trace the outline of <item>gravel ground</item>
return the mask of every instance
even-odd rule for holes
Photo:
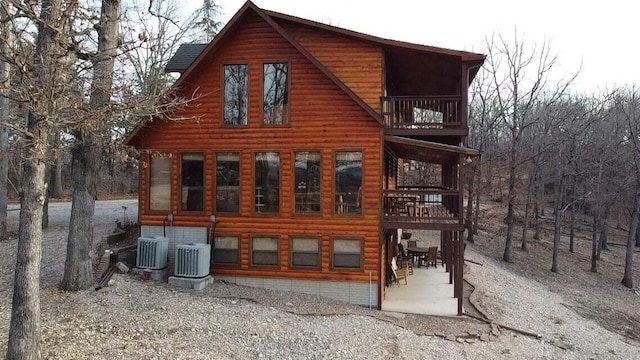
[[[172,288],[166,284],[139,280],[129,275],[114,275],[112,285],[100,291],[68,293],[57,290],[56,285],[62,275],[69,204],[52,204],[51,228],[46,231],[43,241],[42,341],[44,357],[55,359],[105,358],[166,359],[251,359],[256,358],[309,359],[362,359],[385,358],[428,359],[468,358],[473,359],[640,358],[638,345],[626,343],[622,337],[579,315],[570,308],[571,300],[550,291],[544,285],[516,274],[501,264],[468,248],[468,258],[484,263],[483,267],[471,265],[467,277],[477,288],[472,298],[487,315],[505,324],[542,334],[542,340],[504,330],[493,329],[476,321],[384,313],[308,295],[247,288],[218,282],[200,292]],[[16,238],[0,242],[0,325],[0,355],[5,353],[10,314],[10,293],[16,245]],[[96,210],[97,231],[108,232],[117,218],[122,219],[122,204],[128,207],[127,216],[135,219],[135,201],[99,202]],[[479,335],[487,335],[493,330],[488,342],[478,340]],[[17,220],[17,210],[11,213],[14,225]]]

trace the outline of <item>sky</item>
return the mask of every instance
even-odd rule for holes
[[[559,66],[555,75],[559,78],[572,76],[582,65],[582,69],[574,85],[576,91],[588,93],[631,83],[640,84],[640,67],[636,64],[640,59],[640,32],[638,28],[640,3],[635,0],[609,0],[605,1],[585,0],[439,0],[274,0],[253,0],[259,7],[390,39],[405,41],[421,44],[483,53],[485,39],[493,34],[501,34],[510,39],[515,33],[529,45],[540,44],[547,39],[550,43],[552,52],[558,56]],[[215,0],[223,9],[222,19],[225,24],[246,1],[240,0]],[[184,0],[186,12],[198,8],[203,0]]]

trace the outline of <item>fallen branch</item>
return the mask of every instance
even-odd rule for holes
[[[483,266],[483,264],[475,261],[471,260],[465,258],[464,261],[478,265]]]
[[[492,324],[505,329],[519,333],[523,335],[529,336],[534,338],[537,339],[541,339],[542,335],[531,332],[524,330],[519,329],[506,325],[497,322],[489,319],[484,319],[484,318],[473,315],[472,314],[464,313],[464,315],[484,322],[491,325]]]

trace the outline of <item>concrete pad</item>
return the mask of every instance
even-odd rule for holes
[[[177,287],[186,288],[197,290],[203,290],[205,287],[213,282],[213,278],[209,275],[203,278],[189,278],[172,276],[167,279],[169,284]]]
[[[155,280],[157,281],[166,279],[169,275],[169,268],[168,267],[161,269],[150,269],[136,268],[132,269],[132,273],[136,275],[141,276],[142,279],[147,280]]]
[[[449,284],[449,275],[442,266],[437,268],[414,268],[414,274],[408,276],[408,285],[394,283],[385,289],[385,297],[382,303],[381,310],[395,312],[430,315],[447,316],[457,316],[457,300],[454,296],[454,288],[453,284]]]

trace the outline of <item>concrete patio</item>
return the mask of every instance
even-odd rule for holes
[[[407,286],[402,279],[399,285],[395,282],[390,286],[385,289],[385,297],[382,303],[382,311],[443,316],[457,316],[457,300],[454,296],[454,288],[452,284],[449,284],[449,275],[441,265],[436,268],[414,268],[414,275],[409,275]]]

